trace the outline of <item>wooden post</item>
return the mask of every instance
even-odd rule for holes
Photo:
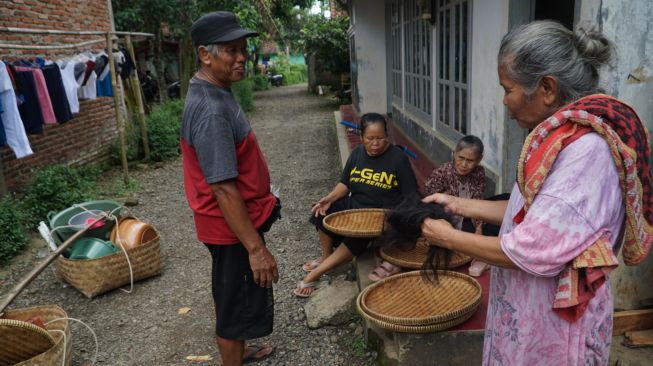
[[[109,31],[106,35],[107,51],[109,57],[109,61],[114,102],[114,106],[116,117],[116,121],[119,138],[121,161],[123,172],[123,178],[126,185],[129,183],[128,166],[125,142],[125,133],[120,104],[120,100],[121,96],[119,92],[118,86],[116,69],[113,54],[112,35]]]
[[[139,117],[139,122],[145,157],[146,160],[149,160],[150,156],[150,151],[149,142],[147,134],[147,128],[145,122],[145,115],[142,95],[138,73],[138,68],[134,50],[132,44],[130,35],[126,35],[125,39],[128,51],[136,67],[136,72],[132,75],[133,81],[132,85],[135,92],[136,102],[138,107]]]

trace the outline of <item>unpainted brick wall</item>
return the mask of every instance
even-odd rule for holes
[[[43,135],[27,135],[34,155],[18,160],[8,147],[0,148],[0,158],[2,162],[5,182],[9,191],[20,190],[35,171],[42,167],[54,164],[65,164],[75,166],[109,160],[110,147],[117,134],[115,113],[112,97],[101,97],[95,100],[80,100],[80,112],[69,122],[59,125],[45,125]],[[74,31],[111,31],[111,22],[107,0],[13,0],[0,2],[0,27],[6,27]],[[104,39],[105,35],[64,35],[17,33],[0,30],[0,42],[11,44],[41,45],[68,44]],[[84,51],[97,52],[106,48],[106,43],[98,43],[76,49],[72,48],[52,50],[41,49],[29,50],[0,48],[0,59],[9,62],[23,58],[43,57],[54,60],[73,56]]]

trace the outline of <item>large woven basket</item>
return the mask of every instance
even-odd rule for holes
[[[457,272],[439,270],[437,284],[423,279],[423,271],[407,272],[386,278],[375,283],[364,289],[359,295],[361,308],[364,313],[373,318],[382,322],[405,326],[422,326],[433,325],[437,323],[451,323],[464,318],[468,318],[475,312],[481,301],[481,286],[473,277]]]
[[[418,240],[414,249],[409,251],[405,251],[395,248],[382,248],[380,251],[380,256],[385,260],[397,266],[412,269],[421,269],[427,258],[429,248],[426,240],[422,238]],[[468,263],[472,260],[472,258],[459,252],[454,251],[447,266],[449,269],[459,267]]]
[[[70,284],[89,298],[93,297],[119,287],[130,283],[130,271],[124,251],[120,250],[114,254],[96,259],[88,260],[72,260],[60,256],[56,262],[57,272],[62,279]],[[127,250],[133,273],[134,282],[160,274],[162,270],[162,264],[160,250],[160,238],[158,233],[155,238],[139,246]]]
[[[365,319],[380,328],[395,332],[408,333],[431,333],[448,329],[454,327],[463,323],[473,316],[474,312],[471,312],[460,317],[444,322],[425,325],[411,326],[394,324],[381,320],[375,318],[371,315],[367,313],[362,309],[360,301],[361,297],[359,296],[356,303],[358,311]]]
[[[369,208],[367,209],[352,209],[333,213],[325,217],[323,220],[324,227],[330,231],[337,234],[348,237],[361,238],[371,238],[380,236],[383,229],[386,209]]]
[[[5,315],[0,321],[0,365],[11,365],[30,366],[71,364],[72,340],[68,319],[52,320],[67,317],[65,311],[56,305],[47,305],[6,311]],[[46,330],[25,321],[33,316],[38,316],[46,325]]]

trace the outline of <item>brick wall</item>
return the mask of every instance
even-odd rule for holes
[[[28,135],[34,155],[17,161],[12,151],[6,147],[0,148],[0,152],[6,185],[9,190],[19,190],[37,168],[58,163],[78,166],[90,162],[106,161],[109,157],[111,142],[117,135],[115,114],[112,97],[102,97],[95,100],[80,101],[80,112],[74,116],[73,120],[61,125],[44,125],[44,135]],[[111,31],[111,23],[107,0],[13,0],[0,2],[0,27],[6,27],[77,31]],[[12,44],[46,45],[75,43],[105,39],[104,35],[59,35],[15,33],[0,30],[0,42]],[[0,46],[0,60],[9,61],[24,58],[43,57],[54,60],[72,56],[86,50],[96,52],[106,48],[106,43],[99,43],[75,49],[39,50],[10,49]]]

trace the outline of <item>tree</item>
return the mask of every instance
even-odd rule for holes
[[[320,15],[312,15],[304,25],[300,32],[301,36],[300,43],[301,47],[306,54],[315,54],[317,63],[316,66],[316,71],[327,71],[337,74],[349,72],[349,46],[347,32],[349,25],[349,18],[344,16],[335,18],[327,19]]]

